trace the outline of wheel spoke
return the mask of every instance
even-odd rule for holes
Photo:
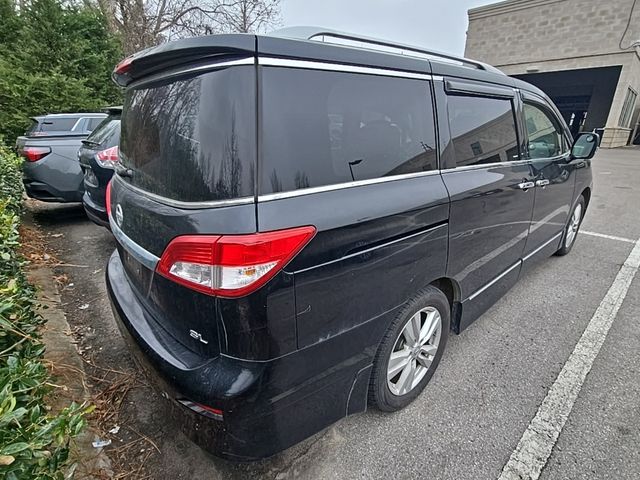
[[[391,380],[401,371],[406,367],[409,362],[410,356],[410,350],[406,347],[401,350],[391,354],[388,366],[388,374],[387,378]]]
[[[420,332],[419,339],[419,343],[422,344],[426,343],[433,335],[438,326],[440,321],[440,317],[437,311],[433,310],[428,313],[424,324]]]
[[[408,393],[411,389],[415,373],[416,366],[415,365],[415,361],[410,360],[403,370],[397,383],[396,386],[400,395]]]
[[[420,322],[420,318],[419,313],[416,313],[405,326],[402,333],[408,345],[415,345],[418,340],[419,336],[420,327],[419,326]],[[418,326],[416,331],[416,322]]]

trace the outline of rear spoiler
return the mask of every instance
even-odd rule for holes
[[[134,81],[161,71],[212,58],[230,60],[241,57],[255,56],[256,48],[256,36],[251,34],[224,34],[190,38],[174,41],[144,50],[130,56],[121,61],[115,68],[112,74],[113,81],[120,86],[125,87]]]

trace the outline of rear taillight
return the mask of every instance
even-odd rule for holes
[[[48,147],[25,147],[21,153],[26,160],[30,162],[35,162],[40,160],[46,156],[51,153],[51,149]]]
[[[100,151],[95,155],[97,163],[102,167],[111,169],[115,168],[115,164],[119,162],[118,145],[110,148]]]
[[[107,185],[106,190],[105,199],[107,216],[110,217],[111,215],[111,196],[112,180],[110,180]]]
[[[235,298],[251,293],[266,283],[282,269],[315,235],[316,229],[312,225],[290,229],[244,235],[189,235],[177,237],[171,241],[165,250],[157,266],[158,273],[188,288],[210,295]]]
[[[124,59],[116,65],[112,74],[112,78],[118,85],[123,86],[127,84],[130,79],[129,71],[133,60],[133,55]]]
[[[133,56],[129,56],[124,59],[120,62],[118,63],[114,69],[113,73],[116,74],[120,75],[126,73],[130,69],[132,61],[133,61]]]

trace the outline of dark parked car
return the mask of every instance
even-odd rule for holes
[[[18,137],[15,150],[26,159],[23,165],[23,180],[26,192],[29,197],[43,201],[66,202],[80,202],[83,194],[83,177],[78,161],[77,153],[83,139],[107,116],[103,113],[72,113],[68,114],[53,114],[31,118],[33,123],[23,136]]]
[[[538,260],[570,252],[592,193],[591,160],[597,146],[597,134],[582,134],[572,146],[571,134],[555,106],[542,91],[480,62],[333,32],[315,31],[301,39],[246,35],[218,35],[170,42],[127,59],[115,69],[114,79],[125,88],[120,156],[106,201],[118,247],[108,262],[107,285],[115,316],[133,351],[170,402],[185,433],[218,455],[243,460],[267,457],[372,404],[388,412],[407,406],[423,390],[440,361],[450,332],[460,333],[500,297]],[[321,36],[366,42],[373,48],[365,49],[307,40]],[[404,55],[374,50],[377,46],[402,48]]]
[[[118,148],[120,136],[120,118],[123,107],[112,107],[105,110],[109,115],[92,133],[87,139],[82,141],[82,145],[78,152],[78,156],[84,176],[84,194],[82,200],[87,216],[95,223],[102,226],[109,227],[105,203],[106,186],[112,178],[114,166],[118,161]]]

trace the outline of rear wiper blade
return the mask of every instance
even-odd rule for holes
[[[82,144],[94,146],[99,146],[100,144],[100,143],[92,141],[87,139],[84,139],[80,142],[82,142]]]
[[[127,168],[120,164],[116,164],[115,167],[115,173],[121,177],[129,177],[129,178],[133,177],[133,172],[132,170]]]

